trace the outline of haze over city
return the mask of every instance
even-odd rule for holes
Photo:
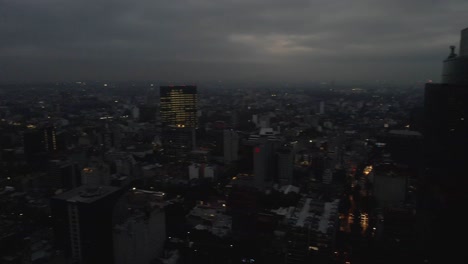
[[[468,1],[404,0],[385,1],[381,0],[141,0],[136,2],[119,0],[0,0],[0,264],[330,264],[457,263],[466,258],[464,241],[468,236],[463,212],[468,202],[468,136]]]
[[[48,0],[38,1],[28,0],[18,1],[0,0],[0,83],[94,80],[108,80],[112,81],[139,80],[184,81],[195,83],[217,80],[227,81],[259,81],[284,82],[336,81],[340,82],[359,81],[425,82],[429,80],[439,81],[441,66],[440,61],[449,54],[448,45],[458,45],[460,29],[465,27],[468,2],[463,0],[447,1],[378,1],[364,0],[350,1],[308,0],[280,1],[255,0],[229,1],[225,0],[137,1],[110,0],[94,1]]]

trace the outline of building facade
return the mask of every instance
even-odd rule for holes
[[[190,86],[160,86],[160,113],[163,126],[170,126],[180,128],[197,128],[198,124],[197,119],[197,86],[188,85]]]
[[[83,185],[79,187],[55,196],[51,200],[51,207],[56,249],[57,247],[71,263],[83,264],[94,263],[113,263],[113,232],[112,228],[113,210],[115,204],[122,193],[122,189],[110,186],[105,186],[91,187]]]
[[[448,258],[462,256],[463,249],[460,243],[451,238],[454,233],[461,238],[468,233],[462,228],[463,223],[459,215],[461,209],[465,206],[468,199],[466,188],[468,181],[466,166],[468,162],[468,51],[468,28],[461,31],[460,54],[455,54],[455,47],[451,46],[451,51],[447,59],[443,61],[442,83],[428,83],[425,88],[424,117],[425,124],[424,131],[424,172],[420,182],[418,212],[419,212],[423,253],[428,256],[429,260],[448,262]]]
[[[189,85],[191,86],[160,86],[160,113],[162,128],[162,135],[161,139],[165,154],[169,157],[174,158],[181,158],[186,156],[190,151],[194,149],[196,144],[195,139],[195,131],[198,127],[197,110],[197,86]]]

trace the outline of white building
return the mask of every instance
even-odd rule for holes
[[[124,210],[130,211],[125,217],[122,217],[114,227],[113,233],[114,253],[114,264],[148,264],[153,260],[161,256],[164,248],[164,243],[166,238],[165,227],[165,220],[164,203],[161,201],[157,201],[164,193],[139,190],[135,190],[126,197],[126,201]]]

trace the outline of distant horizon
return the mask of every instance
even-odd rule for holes
[[[101,86],[111,88],[114,86],[133,86],[152,88],[150,87],[158,88],[162,86],[172,85],[176,86],[181,85],[193,85],[201,87],[228,87],[241,85],[244,86],[251,86],[256,87],[269,86],[272,88],[279,88],[311,86],[316,86],[332,88],[333,87],[340,88],[362,86],[363,88],[380,87],[392,87],[422,85],[433,82],[437,84],[437,80],[424,80],[402,81],[387,81],[383,80],[367,81],[354,80],[352,81],[315,81],[293,82],[259,81],[248,81],[240,80],[222,81],[218,80],[194,82],[190,81],[139,80],[71,80],[69,81],[23,81],[4,83],[0,82],[0,87],[11,86],[58,85],[71,85],[94,86],[92,87]]]
[[[459,46],[460,31],[467,27],[466,14],[468,4],[466,0],[435,1],[417,0],[410,1],[360,0],[347,1],[309,0],[284,1],[280,0],[251,0],[247,1],[207,0],[156,1],[142,0],[136,3],[122,0],[104,0],[98,5],[92,0],[74,1],[34,0],[0,1],[0,33],[2,37],[0,44],[0,83],[62,82],[68,80],[149,80],[153,79],[188,82],[206,82],[210,80],[299,83],[321,81],[352,82],[374,82],[380,80],[397,83],[439,80],[443,61],[449,54],[451,45]]]

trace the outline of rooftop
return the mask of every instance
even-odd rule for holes
[[[92,203],[106,196],[119,190],[119,187],[107,186],[102,186],[92,187],[84,185],[81,186],[66,192],[60,194],[53,197],[56,199],[65,200],[69,202]]]
[[[422,136],[422,134],[421,133],[417,131],[407,130],[390,130],[389,133],[390,134],[406,136]]]

